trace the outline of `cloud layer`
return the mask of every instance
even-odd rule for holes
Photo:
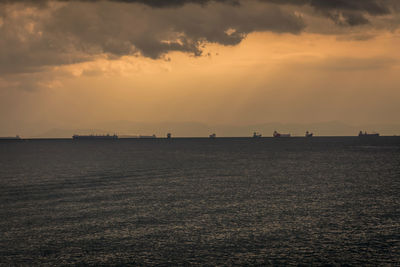
[[[398,22],[392,18],[398,16],[399,4],[397,0],[330,0],[204,0],[111,0],[107,1],[67,0],[52,1],[46,0],[0,0],[0,74],[5,75],[10,79],[15,79],[11,75],[40,72],[50,67],[94,60],[98,56],[106,56],[111,59],[127,55],[135,55],[157,59],[173,51],[180,51],[196,56],[202,55],[204,44],[211,43],[229,46],[238,45],[249,33],[266,31],[278,33],[287,33],[298,34],[312,27],[303,15],[330,20],[335,22],[340,31],[346,32],[345,26],[373,25],[371,19],[384,16],[389,19],[382,23],[397,27]],[[324,27],[318,30],[324,33]]]
[[[147,8],[143,5],[131,4],[119,4],[101,1],[95,4],[83,2],[65,3],[54,3],[44,8],[25,7],[21,4],[6,5],[1,15],[0,34],[0,73],[30,72],[37,71],[42,67],[73,63],[90,60],[95,56],[101,54],[107,54],[112,57],[118,57],[124,55],[138,54],[155,59],[171,51],[178,51],[187,52],[197,56],[202,54],[202,44],[207,43],[216,43],[224,45],[236,45],[248,34],[254,31],[265,31],[299,33],[304,27],[303,20],[291,13],[286,12],[274,5],[259,5],[255,2],[244,6],[228,5],[221,3],[213,3],[205,7],[201,5],[187,5],[179,8],[159,9]],[[184,1],[169,1],[170,5],[177,6]],[[151,1],[147,4],[160,6],[161,1]],[[192,1],[203,3],[208,1]]]
[[[365,0],[361,1],[357,0],[332,0],[328,1],[324,0],[262,0],[260,1],[281,4],[290,4],[300,6],[305,6],[307,5],[312,7],[321,14],[331,19],[336,23],[340,25],[353,26],[371,23],[367,16],[381,16],[390,14],[399,10],[399,2],[395,0]]]

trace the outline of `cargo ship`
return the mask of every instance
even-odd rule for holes
[[[21,140],[20,136],[16,135],[15,137],[0,137],[0,140]]]
[[[263,136],[257,132],[254,132],[253,134],[253,138],[260,138]]]
[[[151,135],[140,135],[139,138],[144,139],[153,139],[157,138],[155,134]]]
[[[118,139],[118,136],[116,134],[112,135],[107,134],[105,135],[76,135],[76,134],[71,137],[75,140],[100,140],[113,140]]]
[[[273,137],[277,138],[282,137],[291,137],[290,133],[286,134],[282,134],[277,132],[278,131],[274,131],[273,136]]]
[[[365,131],[364,134],[361,130],[358,135],[360,137],[378,137],[380,136],[379,133],[374,133],[370,134]]]

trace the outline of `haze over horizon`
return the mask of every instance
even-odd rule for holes
[[[133,137],[138,137],[141,135],[149,136],[154,134],[158,137],[166,137],[167,133],[171,133],[173,137],[207,137],[212,133],[216,133],[218,137],[251,137],[256,131],[264,137],[271,137],[274,130],[284,133],[289,133],[293,136],[304,136],[306,131],[314,133],[314,136],[356,136],[360,130],[370,133],[379,133],[383,136],[390,136],[397,135],[400,131],[400,124],[375,124],[353,125],[335,121],[314,123],[284,123],[278,122],[260,123],[244,125],[224,124],[210,124],[198,122],[160,122],[156,123],[146,122],[118,121],[110,121],[94,124],[84,125],[72,127],[64,127],[61,125],[56,125],[46,128],[42,125],[29,125],[22,131],[14,130],[21,138],[71,138],[73,134],[86,135],[92,134],[96,135],[115,134],[122,138]],[[7,136],[13,136],[12,133]]]
[[[193,128],[180,126],[178,132],[192,134],[199,130],[202,134],[216,125],[228,125],[220,132],[227,136],[245,133],[251,126],[272,123],[309,125],[335,121],[352,127],[346,128],[332,124],[330,132],[348,134],[360,126],[389,135],[400,134],[399,120],[400,110],[400,52],[400,2],[396,0],[330,0],[197,0],[162,1],[158,0],[91,1],[21,0],[16,1],[0,0],[0,136],[16,135],[40,136],[53,129],[75,130],[88,128],[118,132],[125,127],[107,127],[108,122],[145,122],[152,126],[141,130],[164,129],[166,121],[181,125],[193,121]],[[130,125],[123,133],[143,134]],[[206,125],[199,129],[194,121]],[[299,126],[299,134],[304,129]]]

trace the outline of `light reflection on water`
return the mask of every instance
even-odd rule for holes
[[[325,138],[278,140],[264,139],[197,139],[90,141],[50,140],[0,143],[0,262],[5,265],[14,264],[66,264],[199,265],[316,264],[400,264],[400,138],[390,138],[371,141],[354,138]]]

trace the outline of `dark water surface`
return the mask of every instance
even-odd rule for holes
[[[229,139],[172,139],[95,141],[71,140],[0,141],[0,265],[67,265],[71,264],[108,265],[128,264],[135,265],[267,265],[301,264],[400,265],[400,137],[383,137],[372,139],[348,138]]]

